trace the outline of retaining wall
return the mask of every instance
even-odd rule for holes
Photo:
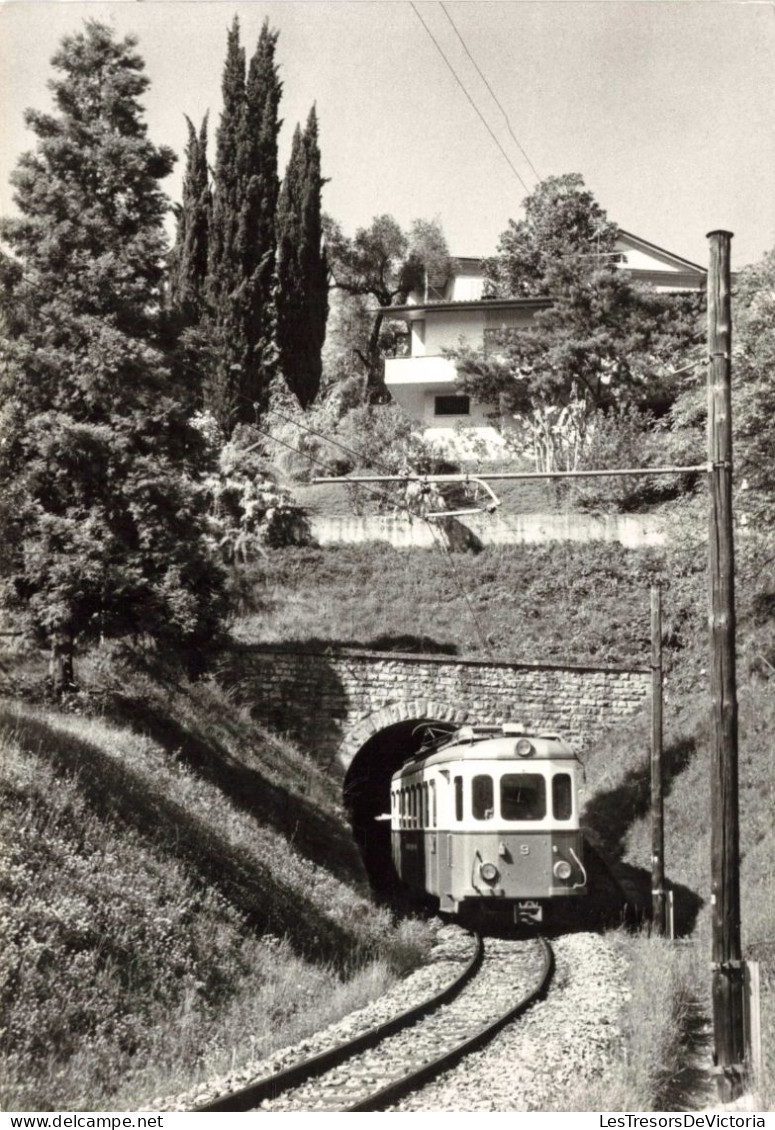
[[[663,521],[656,514],[631,515],[615,514],[598,517],[586,514],[561,513],[472,515],[455,521],[455,526],[465,530],[482,545],[541,544],[558,541],[619,543],[628,548],[665,545],[666,537]],[[434,545],[434,534],[428,522],[399,515],[370,515],[366,516],[311,516],[309,520],[312,536],[319,545],[354,544],[383,540],[396,547],[416,547],[429,548]]]

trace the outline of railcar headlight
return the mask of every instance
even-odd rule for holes
[[[487,863],[483,863],[480,867],[480,873],[483,880],[489,883],[494,883],[497,879],[499,874],[498,869],[494,864],[489,862]]]
[[[522,738],[516,742],[516,747],[515,745],[516,753],[521,757],[526,757],[535,753],[535,749],[532,743],[527,738]]]
[[[565,860],[558,860],[553,867],[553,872],[556,878],[564,881],[570,879],[572,872],[572,868],[569,862]]]

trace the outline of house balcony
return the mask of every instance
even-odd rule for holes
[[[441,384],[454,385],[457,378],[455,362],[443,356],[412,356],[414,357],[387,358],[385,362],[385,382],[388,387],[428,384],[436,385]]]

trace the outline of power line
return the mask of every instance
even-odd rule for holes
[[[474,58],[463,37],[442,0],[438,0],[442,9],[470,60],[484,83],[503,116],[512,139],[529,165],[537,180],[542,180],[524,148],[516,136],[507,113],[494,91],[491,85]]]
[[[275,408],[269,407],[266,412],[276,415],[304,431],[316,436],[333,445],[357,459],[362,460],[368,465],[374,466],[388,474],[393,474],[390,468],[375,459],[347,446],[327,435],[307,425],[301,423],[291,416],[287,415]]]
[[[482,122],[508,164],[527,194],[529,194],[529,188],[511,160],[495,134],[468,91],[465,85],[458,75],[445,53],[421,15],[413,0],[410,1],[411,6],[441,56],[468,100]]]

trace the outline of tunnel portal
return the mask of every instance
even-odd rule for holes
[[[352,761],[346,775],[344,785],[344,801],[371,885],[375,891],[387,893],[394,889],[397,879],[391,858],[390,823],[374,819],[390,812],[390,784],[392,775],[411,756],[418,751],[427,736],[427,726],[432,726],[435,733],[452,732],[458,727],[455,723],[426,718],[413,718],[390,725],[373,734],[359,749]]]

